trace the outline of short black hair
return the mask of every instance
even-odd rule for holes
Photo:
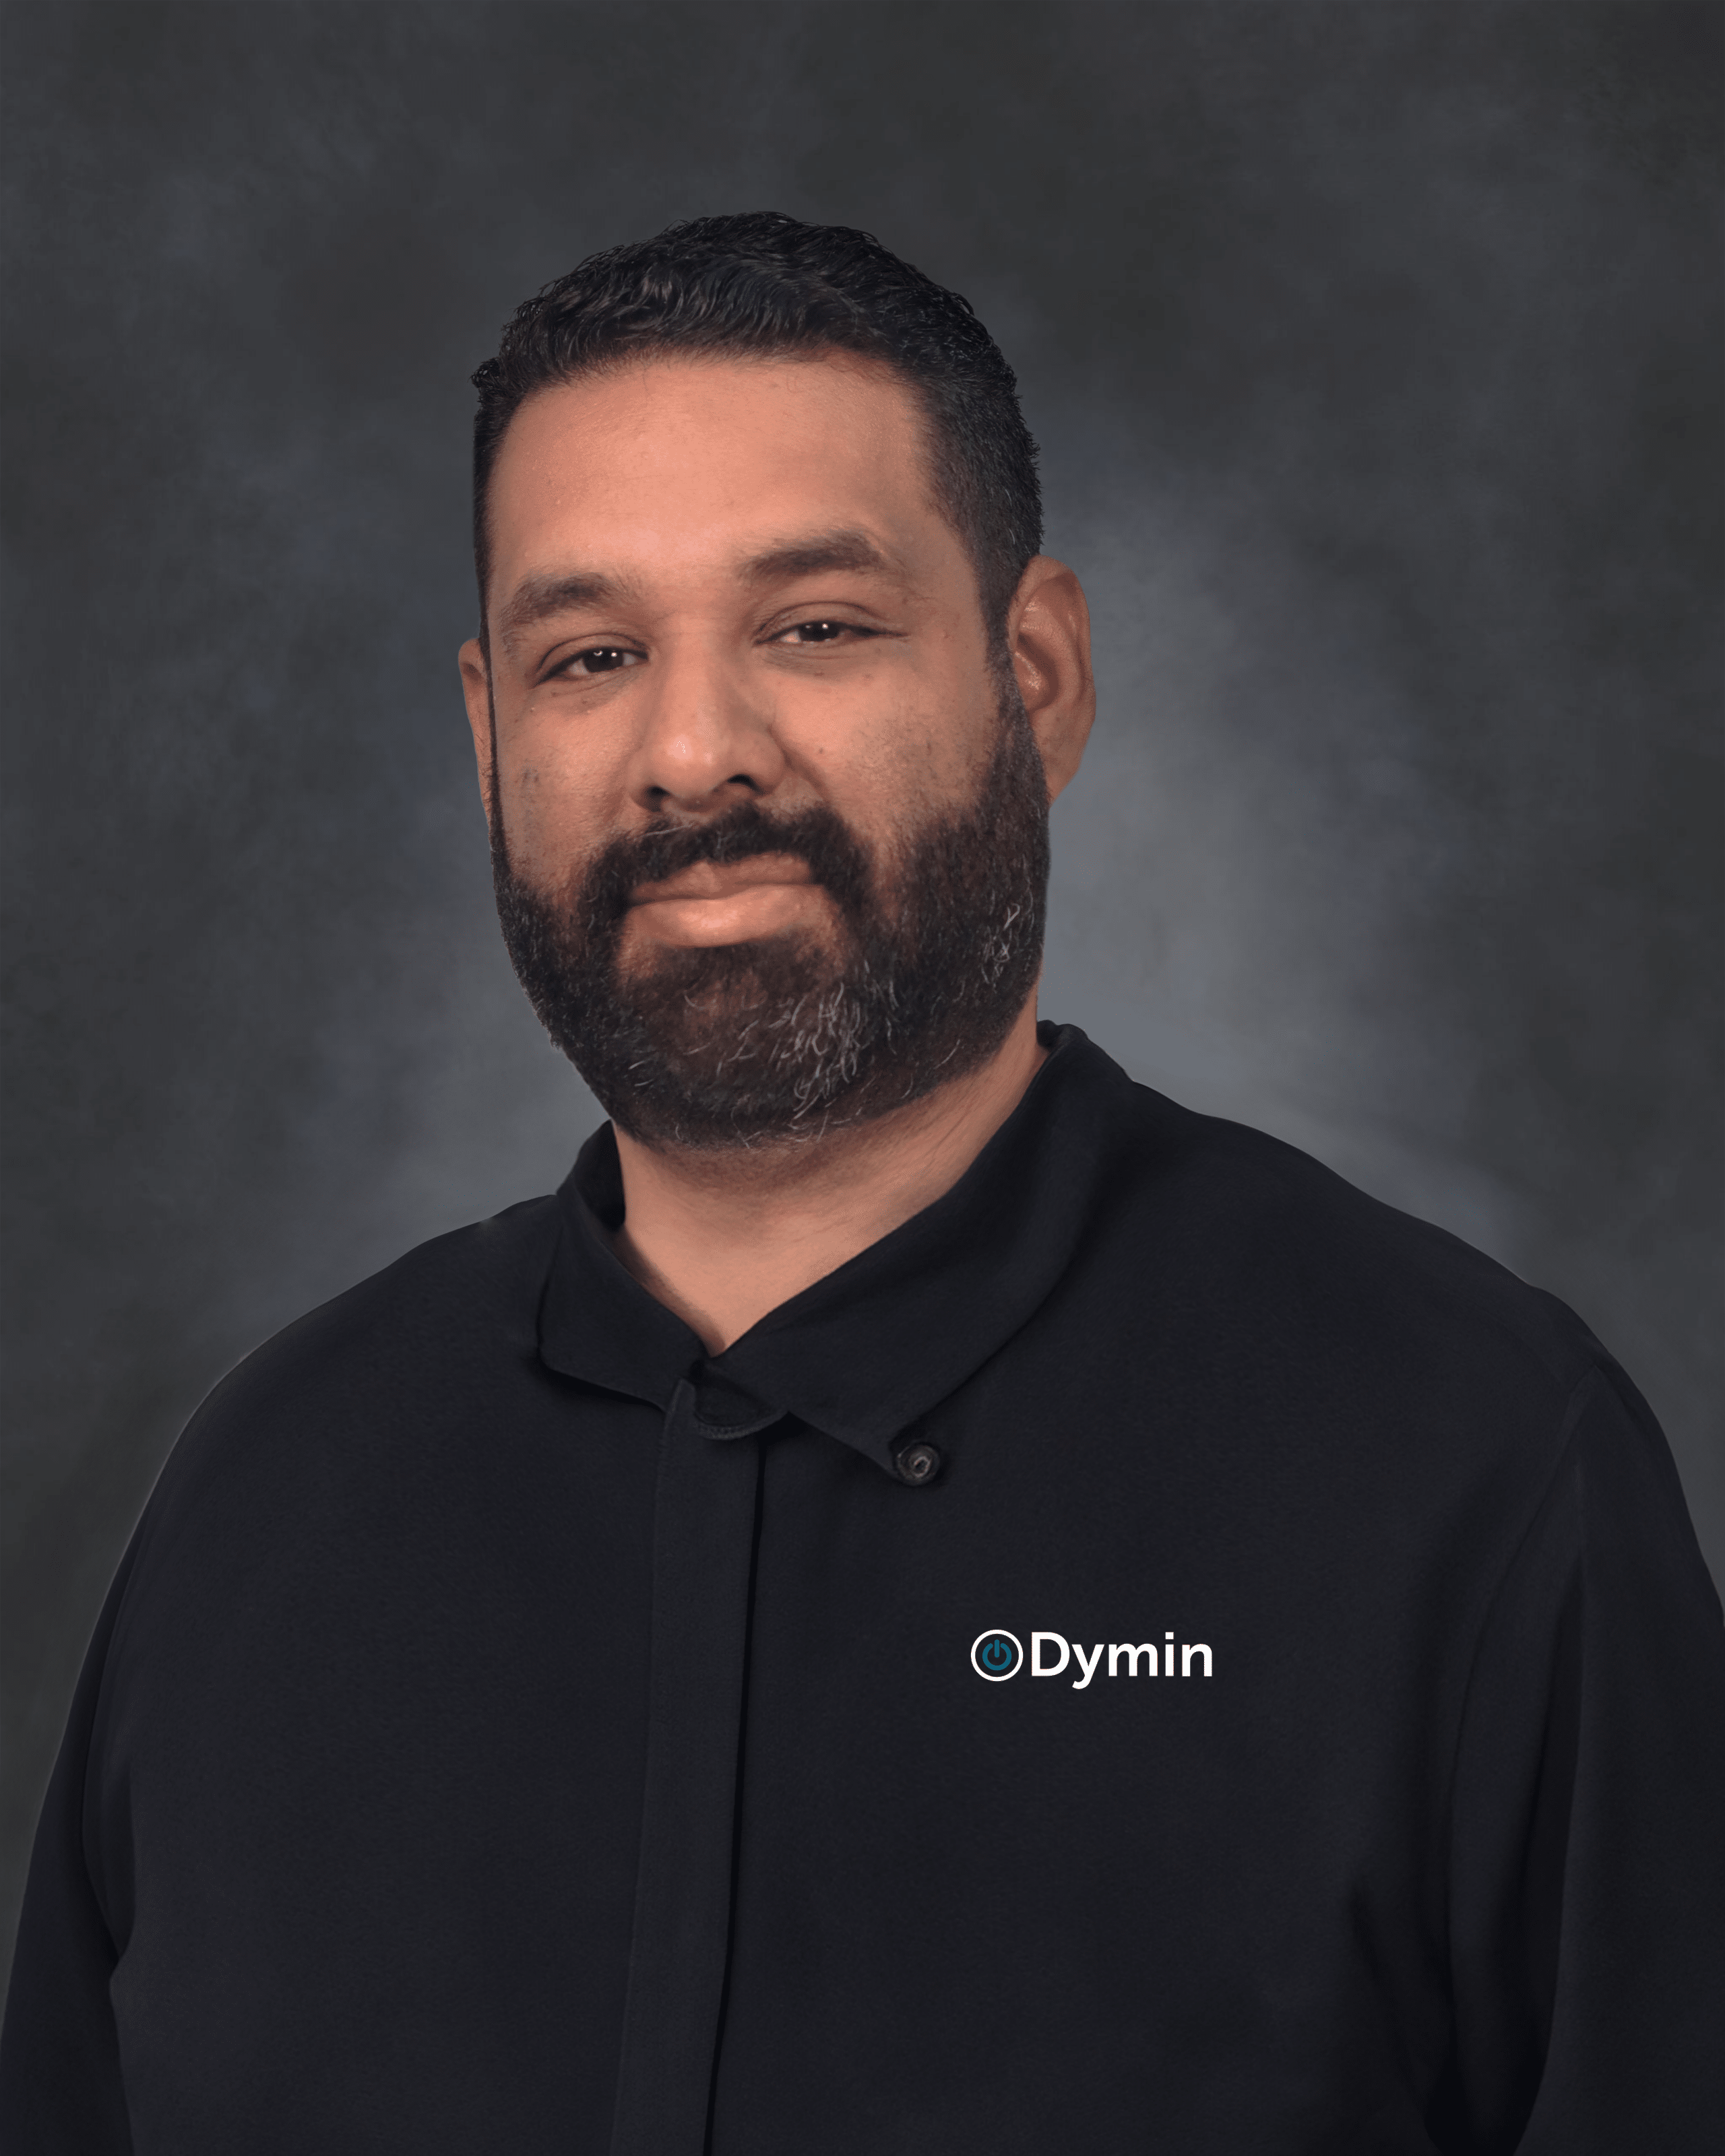
[[[474,444],[474,536],[483,632],[490,557],[486,500],[490,477],[505,432],[522,402],[536,392],[637,356],[667,352],[752,357],[843,351],[885,362],[915,391],[929,424],[935,496],[968,551],[978,578],[985,623],[998,640],[1012,594],[1043,536],[1036,447],[1022,416],[1014,372],[968,302],[891,253],[873,235],[849,227],[811,225],[777,213],[762,212],[679,222],[653,238],[596,253],[520,305],[504,330],[499,350],[471,377],[479,394]]]

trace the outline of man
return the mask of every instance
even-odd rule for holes
[[[1077,1031],[1035,1021],[1050,802],[1076,770],[1093,706],[1084,602],[1070,572],[1041,555],[1034,454],[1006,365],[968,307],[858,234],[766,215],[705,220],[593,259],[521,309],[477,381],[476,520],[482,632],[460,654],[508,947],[536,1010],[611,1114],[558,1194],[425,1246],[272,1341],[217,1389],[166,1469],[102,1618],[42,1825],[11,1999],[4,2118],[18,2151],[600,2151],[616,2156],[1041,2156],[1131,2151],[1697,2151],[1718,2146],[1725,1637],[1663,1443],[1634,1389],[1571,1314],[1442,1234],[1378,1206],[1292,1150],[1139,1089]]]

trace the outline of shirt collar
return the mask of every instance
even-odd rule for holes
[[[768,1315],[718,1357],[629,1273],[610,1245],[623,1214],[622,1180],[614,1134],[608,1123],[589,1138],[557,1195],[562,1229],[540,1310],[540,1353],[552,1368],[593,1385],[668,1408],[680,1382],[692,1386],[696,1425],[712,1436],[741,1435],[790,1414],[895,1472],[894,1448],[905,1430],[959,1386],[1031,1317],[1069,1265],[1081,1237],[1104,1198],[1123,1113],[1137,1090],[1123,1071],[1076,1027],[1041,1026],[1038,1035],[1050,1052],[1019,1104],[954,1187],[934,1204]]]

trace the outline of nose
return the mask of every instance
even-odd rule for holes
[[[641,728],[631,779],[631,798],[649,814],[712,814],[745,798],[760,799],[774,791],[784,778],[787,760],[773,727],[773,713],[722,649],[691,644],[661,652],[649,666],[646,695],[639,704]]]

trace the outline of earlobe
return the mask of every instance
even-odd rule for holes
[[[1069,567],[1049,557],[1037,556],[1027,567],[1008,613],[1007,639],[1024,706],[1043,756],[1050,801],[1058,797],[1077,772],[1095,714],[1096,694],[1091,668],[1088,608],[1077,578]]]

